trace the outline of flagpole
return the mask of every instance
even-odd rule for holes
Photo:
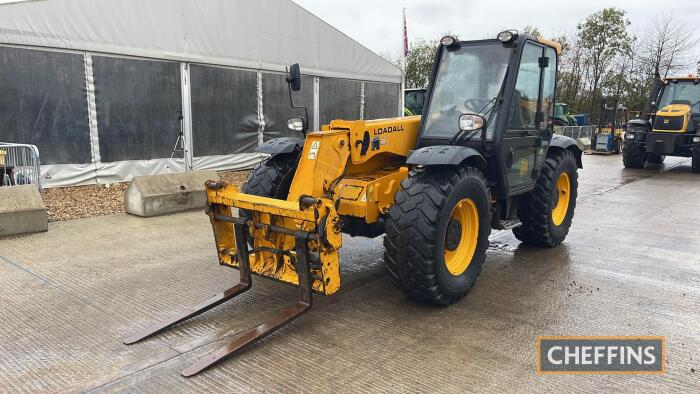
[[[401,82],[401,87],[400,106],[399,110],[400,116],[404,116],[405,100],[406,78],[406,70],[408,55],[408,43],[407,28],[406,13],[406,9],[407,8],[403,7],[402,24],[403,28],[402,35],[402,55]]]

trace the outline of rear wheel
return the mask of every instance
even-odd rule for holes
[[[623,158],[623,163],[626,168],[632,168],[639,169],[644,168],[645,163],[646,159],[646,154],[644,145],[636,143],[629,141],[624,141]]]
[[[442,305],[449,305],[461,299],[474,284],[484,262],[490,231],[490,199],[486,181],[482,173],[477,168],[444,167],[430,168],[419,174],[413,174],[402,183],[402,189],[397,193],[386,223],[385,250],[385,262],[395,285],[417,300]]]
[[[693,149],[692,156],[692,172],[696,173],[700,173],[700,147],[696,147]]]
[[[561,244],[568,234],[573,218],[576,205],[577,191],[577,163],[574,153],[568,150],[548,155],[545,161],[533,191],[523,196],[519,202],[518,211],[522,225],[513,229],[514,235],[523,243],[549,247],[553,247]]]

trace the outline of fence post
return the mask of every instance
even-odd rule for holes
[[[313,84],[313,115],[314,119],[313,123],[314,129],[312,130],[316,131],[320,130],[321,125],[320,124],[320,81],[319,77],[314,77]]]
[[[90,138],[91,160],[94,166],[95,172],[95,183],[98,183],[98,172],[101,161],[100,151],[99,136],[98,122],[96,104],[95,83],[92,57],[89,52],[84,52],[84,66],[86,94],[88,110],[88,123],[90,134]]]
[[[361,81],[360,101],[360,119],[364,121],[365,105],[365,81]]]
[[[191,89],[190,68],[189,63],[181,62],[181,85],[183,126],[184,150],[183,154],[184,158],[185,171],[193,171],[193,146],[192,123]]]

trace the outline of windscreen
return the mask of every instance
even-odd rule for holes
[[[664,87],[663,91],[658,107],[660,109],[670,104],[675,101],[687,101],[692,108],[692,113],[700,113],[700,84],[695,84],[691,81],[684,81],[675,83],[671,82]]]
[[[459,130],[458,122],[460,114],[469,113],[483,114],[493,107],[495,99],[498,95],[505,76],[510,50],[499,43],[476,44],[464,45],[459,49],[454,51],[443,50],[433,87],[431,100],[427,111],[423,136],[430,138],[452,138]],[[488,115],[487,120],[491,118],[487,128],[487,138],[491,139],[496,121],[495,117]],[[470,138],[479,138],[478,133]]]

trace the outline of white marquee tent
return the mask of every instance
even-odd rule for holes
[[[309,108],[310,122],[315,129],[334,118],[356,119],[395,116],[400,113],[401,73],[396,67],[289,0],[41,0],[0,5],[0,141],[36,144],[42,155],[42,181],[47,187],[128,180],[133,176],[191,169],[238,169],[251,166],[260,157],[251,151],[265,139],[292,134],[284,128],[286,119],[299,113],[290,108],[284,73],[285,65],[300,63],[304,79],[296,100]],[[186,153],[176,151],[176,159],[169,160],[182,127]],[[178,120],[178,110],[184,119]]]

